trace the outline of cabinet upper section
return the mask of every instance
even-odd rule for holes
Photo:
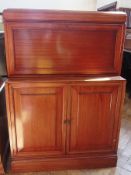
[[[126,15],[121,12],[107,12],[85,12],[63,11],[34,10],[33,10],[4,10],[4,24],[5,28],[6,50],[8,76],[32,76],[48,74],[62,74],[66,75],[68,74],[72,75],[77,74],[77,75],[110,74],[119,75],[121,70],[122,55],[125,27]]]

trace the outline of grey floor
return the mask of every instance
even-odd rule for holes
[[[24,173],[20,175],[24,175],[62,175],[131,175],[131,98],[128,98],[128,96],[126,96],[122,116],[121,125],[120,136],[118,152],[118,158],[117,167],[113,168],[100,169],[92,170],[73,170],[61,171],[49,172],[31,173]],[[14,174],[8,173],[8,175],[12,175]]]

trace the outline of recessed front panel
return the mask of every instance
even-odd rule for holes
[[[117,127],[118,126],[115,126],[116,117],[117,117],[116,111],[118,106],[118,99],[119,97],[118,92],[119,86],[115,85],[108,84],[108,86],[99,84],[99,85],[96,84],[95,86],[90,84],[78,86],[72,86],[71,95],[71,113],[70,118],[71,122],[69,134],[69,148],[68,152],[73,154],[74,153],[84,153],[109,152],[114,150],[114,145],[116,144],[117,140],[115,135],[115,131]]]
[[[106,31],[101,30],[95,31],[94,29],[90,30],[86,27],[88,29],[81,31],[78,29],[73,30],[71,29],[68,30],[64,29],[50,30],[52,29],[46,29],[46,25],[44,29],[18,29],[13,31],[14,41],[15,69],[19,71],[20,70],[24,70],[31,73],[32,69],[35,71],[39,70],[39,73],[52,73],[52,71],[55,73],[64,73],[69,72],[67,73],[75,72],[80,73],[88,71],[95,70],[95,69],[99,71],[106,68],[109,69],[113,69],[114,65],[114,56],[115,47],[116,31]],[[97,49],[97,52],[93,51]]]
[[[64,88],[61,84],[58,88],[52,85],[47,85],[40,88],[38,83],[34,87],[31,83],[29,87],[22,87],[20,82],[19,88],[13,87],[13,94],[12,98],[14,99],[12,104],[14,109],[14,123],[13,128],[15,128],[14,133],[15,140],[14,144],[15,146],[13,147],[14,151],[17,156],[24,156],[24,155],[28,157],[32,155],[33,156],[37,155],[38,156],[52,156],[57,155],[64,154],[65,146],[64,130],[63,122],[65,115],[64,113],[65,111],[64,92]],[[12,118],[13,121],[13,115]]]
[[[47,74],[103,74],[107,73],[116,74],[120,71],[121,59],[121,54],[122,30],[122,26],[118,25],[108,25],[103,24],[99,25],[95,24],[77,23],[41,23],[27,23],[29,24],[21,23],[15,23],[11,22],[13,23],[7,25],[9,29],[10,40],[11,44],[9,50],[7,49],[10,53],[9,58],[7,58],[8,70],[9,75],[11,76]]]

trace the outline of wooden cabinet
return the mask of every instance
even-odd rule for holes
[[[45,158],[43,159],[48,162],[50,157],[55,162],[55,158],[59,158],[59,162],[63,162],[64,158],[70,158],[71,155],[75,156],[77,160],[81,162],[78,156],[87,157],[101,155],[101,153],[106,157],[109,153],[115,155],[118,142],[117,138],[120,119],[119,120],[119,115],[122,102],[122,98],[124,94],[124,88],[125,82],[123,78],[119,78],[119,80],[101,81],[97,81],[94,79],[93,81],[87,80],[87,82],[79,81],[73,81],[57,82],[51,83],[51,81],[35,81],[27,80],[26,82],[22,81],[9,81],[6,88],[7,98],[11,100],[8,107],[8,111],[11,111],[9,118],[10,132],[10,138],[12,159],[14,162],[23,159]],[[23,165],[28,167],[28,163],[27,164]],[[66,168],[70,167],[65,165]],[[43,166],[40,167],[42,170]]]
[[[6,96],[8,115],[8,123],[11,152],[11,170],[14,172],[19,172],[50,170],[89,168],[94,168],[115,166],[117,161],[117,149],[120,125],[120,114],[124,96],[125,80],[119,76],[121,71],[122,53],[124,37],[126,16],[123,12],[112,13],[90,12],[57,11],[39,10],[16,10],[12,9],[4,11],[4,17],[7,70],[9,79],[6,83]]]

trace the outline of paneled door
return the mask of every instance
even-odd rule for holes
[[[65,153],[65,126],[64,121],[66,117],[66,89],[65,85],[61,83],[57,83],[31,82],[20,82],[14,82],[8,83],[7,87],[6,87],[8,99],[10,100],[8,104],[8,110],[11,111],[10,116],[8,116],[9,126],[10,139],[12,155],[14,157],[28,157],[32,158],[33,155],[38,157],[42,156],[47,157],[54,156],[59,156]]]
[[[122,83],[115,81],[113,82],[104,83],[100,82],[87,82],[79,84],[75,84],[71,86],[71,90],[70,109],[71,110],[69,118],[70,123],[68,126],[68,143],[67,141],[68,151],[67,149],[68,154],[77,154],[77,153],[86,155],[90,154],[115,152],[117,145],[118,140],[119,116],[121,101],[122,91],[123,93],[122,87]]]

